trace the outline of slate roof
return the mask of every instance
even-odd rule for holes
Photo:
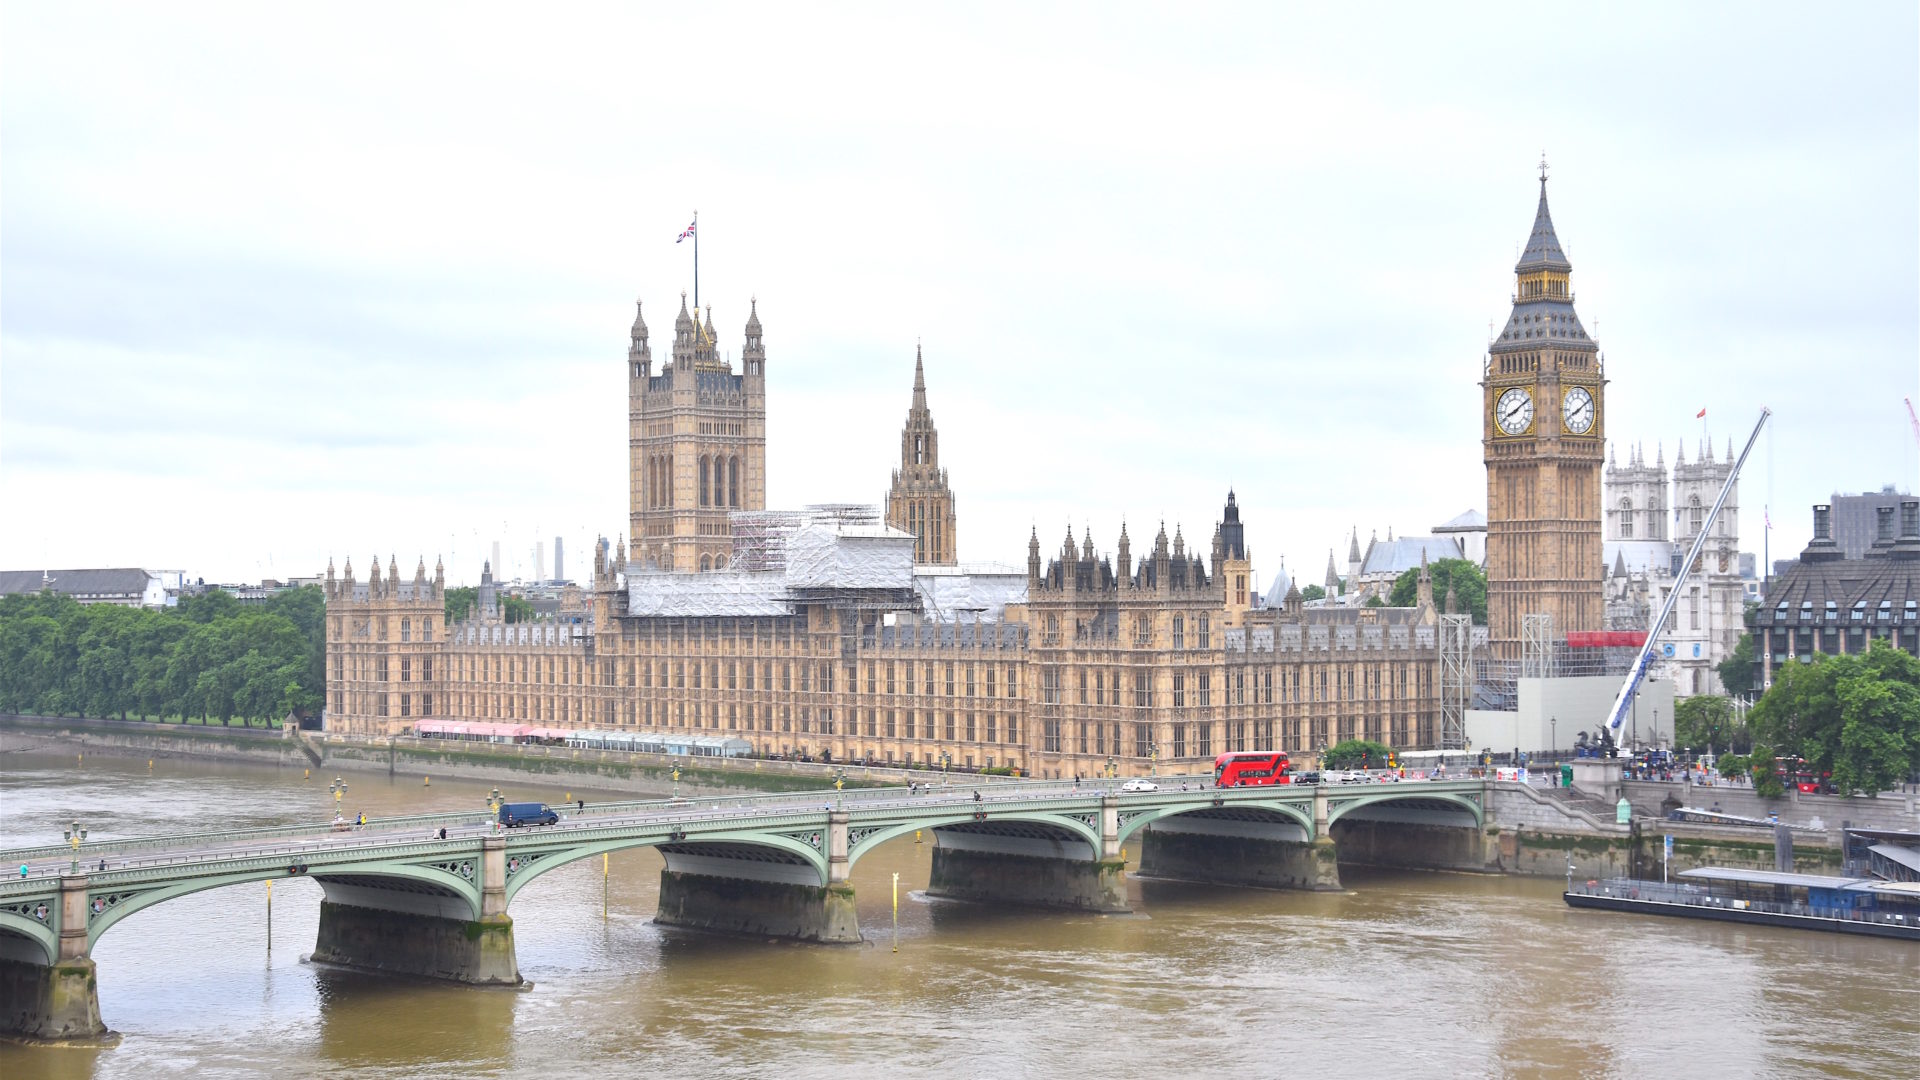
[[[1866,557],[1848,560],[1831,540],[1813,540],[1793,567],[1774,580],[1755,616],[1755,627],[1816,627],[1820,629],[1869,629],[1878,633],[1893,629],[1920,628],[1920,537],[1901,537],[1899,543],[1872,550]]]
[[[1395,575],[1420,567],[1423,551],[1429,563],[1445,559],[1464,558],[1460,545],[1455,540],[1446,537],[1416,536],[1384,541],[1377,540],[1370,543],[1360,572],[1363,576],[1389,573]]]
[[[1515,268],[1516,273],[1544,270],[1570,272],[1572,268],[1563,251],[1554,229],[1549,210],[1545,180],[1543,176],[1536,215],[1526,248]]]
[[[80,596],[140,597],[145,592],[151,579],[149,572],[139,568],[110,568],[104,569],[32,570],[0,571],[0,596],[19,593],[36,594],[45,587],[62,594]]]

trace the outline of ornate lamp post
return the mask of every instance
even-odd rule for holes
[[[497,787],[489,791],[488,800],[488,805],[490,814],[497,818],[499,808],[503,801],[503,795]]]
[[[88,835],[88,830],[82,827],[76,820],[63,832],[63,836],[72,847],[73,855],[70,867],[70,873],[79,874],[79,865],[78,854],[82,843]]]
[[[671,769],[671,779],[673,783],[672,794],[672,799],[677,801],[680,797],[678,791],[678,782],[680,778],[680,769],[676,763]]]
[[[1551,749],[1553,753],[1557,754],[1557,717],[1550,717],[1550,733]]]
[[[846,774],[844,768],[836,769],[834,783],[836,791],[836,809],[844,809],[843,792]]]
[[[343,819],[341,804],[344,795],[348,789],[348,785],[337,775],[330,785],[328,789],[336,800],[336,809],[335,822],[339,824]]]

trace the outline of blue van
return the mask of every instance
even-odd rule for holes
[[[508,827],[557,824],[560,819],[557,813],[545,804],[539,803],[523,802],[521,803],[502,803],[499,808],[498,819],[501,826]]]

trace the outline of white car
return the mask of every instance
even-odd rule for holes
[[[1152,792],[1158,790],[1158,785],[1149,780],[1136,778],[1126,781],[1121,787],[1122,792]]]

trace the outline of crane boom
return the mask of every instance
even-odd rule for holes
[[[1644,675],[1651,663],[1657,637],[1671,615],[1718,516],[1728,498],[1744,464],[1771,413],[1770,409],[1763,407],[1755,427],[1724,483],[1691,546],[1658,616],[1649,628],[1647,636],[1631,666],[1606,722],[1607,731],[1617,735],[1628,713]]]

